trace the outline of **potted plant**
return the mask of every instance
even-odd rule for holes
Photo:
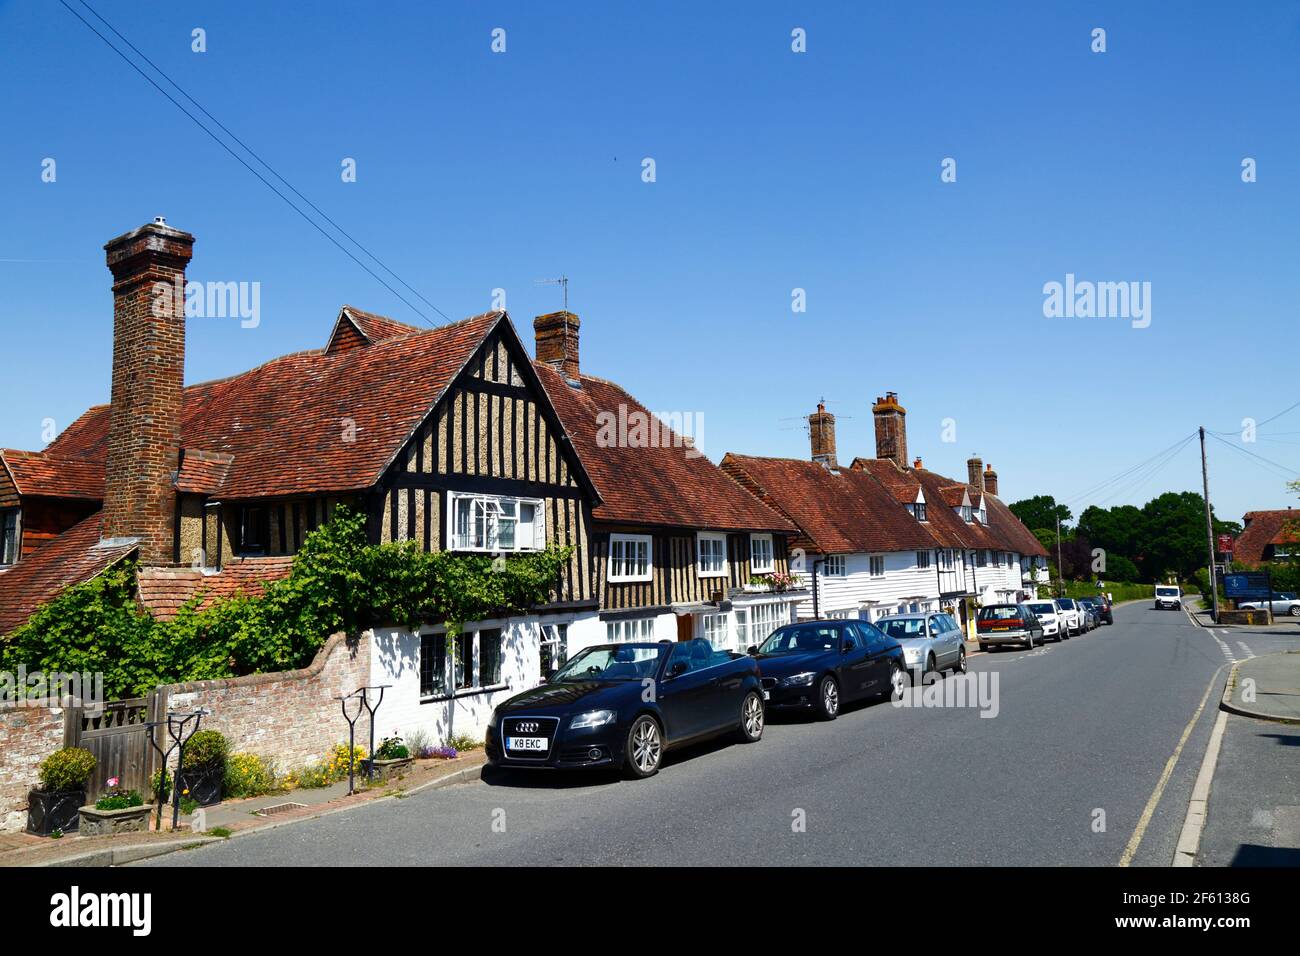
[[[361,761],[363,770],[372,780],[384,782],[403,773],[413,761],[409,749],[395,731],[394,736],[383,739],[370,759]]]
[[[223,797],[226,762],[229,746],[224,736],[216,730],[203,730],[195,733],[186,743],[181,766],[177,774],[176,785],[183,796],[193,800],[199,807],[219,803]]]
[[[768,576],[755,574],[750,577],[743,590],[749,593],[761,593],[770,590],[770,581]]]
[[[39,767],[40,786],[29,793],[27,832],[47,837],[56,831],[62,833],[77,828],[79,812],[86,799],[86,785],[95,767],[95,757],[87,750],[80,748],[63,748],[45,759]]]
[[[107,780],[109,790],[99,798],[93,806],[80,807],[80,831],[82,835],[91,836],[108,835],[127,832],[141,832],[148,829],[148,819],[153,807],[145,803],[141,795],[135,790],[124,790],[119,788],[120,778],[112,777]]]

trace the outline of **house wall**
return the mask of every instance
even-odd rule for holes
[[[169,708],[188,711],[202,706],[212,713],[202,721],[202,728],[219,730],[229,739],[231,752],[248,752],[275,759],[281,770],[316,764],[338,742],[347,740],[348,726],[335,697],[350,694],[369,682],[371,644],[367,636],[351,642],[342,633],[331,636],[306,669],[162,686]],[[360,734],[367,725],[364,719],[357,725]]]
[[[933,551],[929,568],[920,568],[914,551],[884,553],[885,573],[880,576],[870,575],[870,553],[857,553],[846,555],[846,574],[842,577],[824,575],[824,565],[818,568],[818,612],[823,616],[848,611],[856,618],[863,602],[872,601],[868,619],[873,621],[887,613],[897,612],[898,606],[904,598],[920,597],[924,601],[933,601],[933,610],[938,608],[939,580]],[[813,604],[811,597],[800,603],[798,610],[800,617],[812,618]],[[811,587],[811,570],[813,561],[823,559],[823,554],[806,558],[807,569],[803,574],[803,581]]]
[[[21,519],[21,530],[22,536],[21,557],[27,557],[45,543],[53,539],[99,509],[99,502],[76,499],[64,499],[33,497],[22,498]]]
[[[41,761],[64,745],[64,712],[61,707],[29,706],[30,702],[0,702],[0,832],[25,829],[28,793],[39,781],[38,771]]]

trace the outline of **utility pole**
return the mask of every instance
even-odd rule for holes
[[[1062,545],[1060,523],[1059,512],[1056,517],[1056,531],[1058,555],[1058,586],[1062,596],[1064,596],[1064,578],[1062,552]]]
[[[1215,560],[1214,539],[1211,508],[1208,489],[1208,474],[1205,444],[1205,430],[1202,425],[1199,430],[1202,463],[1203,485],[1209,565],[1209,581],[1211,593],[1212,609],[1212,620],[1217,624],[1218,614],[1217,585],[1215,569]]]

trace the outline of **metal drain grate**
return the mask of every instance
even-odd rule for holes
[[[254,811],[254,815],[265,816],[275,815],[297,809],[306,808],[305,804],[294,802],[287,802],[270,806]]]

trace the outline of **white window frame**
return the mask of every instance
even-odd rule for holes
[[[869,554],[868,565],[869,576],[875,578],[884,577],[886,572],[885,569],[885,556],[882,554]]]
[[[425,637],[441,638],[443,642],[444,670],[442,677],[442,691],[420,695],[421,700],[445,699],[482,693],[509,687],[510,682],[506,675],[507,645],[509,634],[505,622],[481,622],[463,632],[455,639],[457,654],[451,653],[450,640],[444,628],[440,627],[420,635],[420,652],[422,656]],[[481,684],[482,651],[480,637],[483,631],[496,631],[500,634],[501,650],[499,661],[502,670],[500,682],[488,685]],[[468,682],[460,687],[457,679],[460,672],[459,651],[463,647],[468,649]],[[416,666],[418,672],[422,664]]]
[[[545,536],[544,502],[540,499],[456,492],[449,492],[447,506],[448,550],[463,552],[494,553],[520,553],[545,550]],[[472,529],[466,537],[459,534],[457,521],[458,503],[470,501],[470,523],[477,525],[476,515],[481,507],[483,513],[484,533],[482,542],[470,543],[470,539],[477,539],[477,532]],[[501,547],[499,529],[503,520],[514,520],[515,528],[513,547]],[[520,520],[525,506],[533,507],[533,521],[526,525]],[[526,527],[531,528],[530,543],[527,547],[522,544],[523,536],[522,531]],[[503,506],[513,507],[513,518],[507,515]]]
[[[655,618],[651,617],[643,618],[629,618],[617,620],[607,621],[606,626],[607,643],[641,643],[654,641],[655,623]]]
[[[751,574],[771,573],[775,571],[775,551],[773,535],[766,533],[755,533],[750,535],[750,552]],[[755,544],[766,545],[766,562],[761,564],[755,550]]]
[[[730,614],[726,612],[701,614],[697,618],[697,636],[707,640],[716,650],[726,650],[733,646],[730,624]]]
[[[824,577],[845,577],[847,573],[846,559],[845,555],[838,554],[836,555],[828,555],[824,558],[822,573]]]
[[[697,532],[697,556],[696,569],[698,578],[724,578],[728,575],[727,538],[725,533],[705,532]],[[721,569],[706,569],[704,562],[704,550],[703,546],[705,541],[720,544]]]
[[[650,582],[653,577],[653,539],[651,535],[629,534],[611,534],[607,575],[610,582],[620,583],[635,582]],[[645,555],[645,571],[628,570],[640,564],[640,555],[630,559],[627,555],[636,553],[644,545]]]
[[[764,602],[737,609],[737,645],[743,649],[753,645],[761,645],[776,628],[792,622],[795,604],[783,602]]]

